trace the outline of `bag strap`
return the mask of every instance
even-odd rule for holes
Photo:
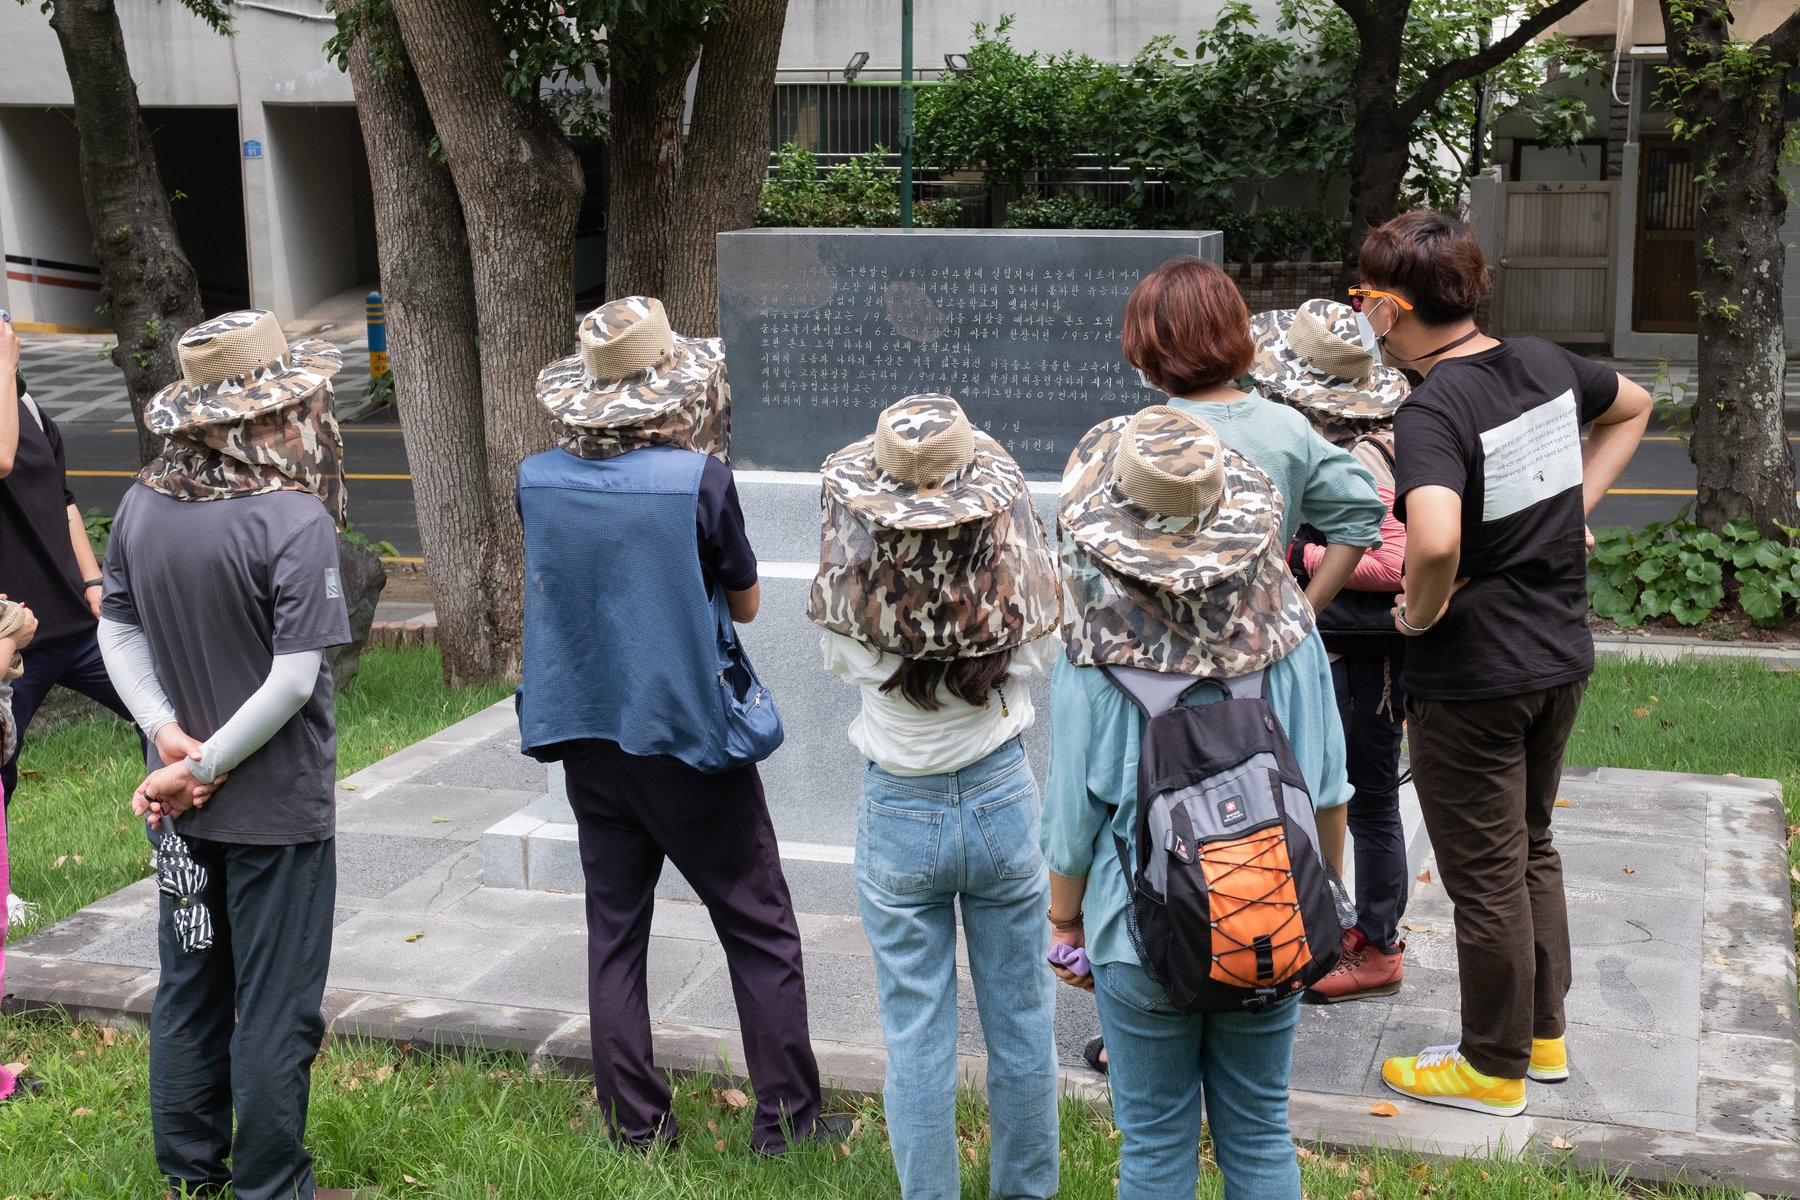
[[[1103,664],[1100,668],[1109,682],[1127,697],[1148,721],[1173,709],[1193,690],[1209,683],[1229,689],[1225,681],[1206,677],[1164,673],[1137,667]]]
[[[19,391],[18,397],[37,425],[41,432],[47,432],[42,414],[35,401],[27,392]]]
[[[1377,434],[1365,434],[1357,440],[1356,445],[1367,444],[1376,450],[1386,462],[1391,472],[1396,468],[1396,459],[1393,451],[1386,438]]]

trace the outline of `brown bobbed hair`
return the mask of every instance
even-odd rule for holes
[[[1124,358],[1170,396],[1181,396],[1232,381],[1249,369],[1254,354],[1248,311],[1237,286],[1218,264],[1188,255],[1170,260],[1143,278],[1127,300],[1121,339]]]
[[[1415,315],[1426,325],[1441,327],[1473,316],[1491,289],[1491,277],[1472,231],[1463,221],[1430,209],[1417,209],[1395,217],[1370,231],[1359,252],[1358,273],[1368,286],[1401,294],[1413,303]]]
[[[968,659],[940,660],[902,658],[899,665],[879,689],[884,694],[898,690],[905,699],[924,711],[932,712],[942,708],[937,692],[941,682],[956,697],[973,706],[981,706],[1005,677],[1016,651],[1010,649]]]

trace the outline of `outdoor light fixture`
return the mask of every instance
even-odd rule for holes
[[[843,76],[846,82],[854,80],[869,60],[870,54],[866,51],[857,51],[852,56],[844,69]]]
[[[964,76],[973,74],[972,68],[968,56],[962,53],[948,53],[943,56],[946,67],[951,73]]]

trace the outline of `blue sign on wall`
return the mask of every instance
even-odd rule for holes
[[[243,143],[243,158],[248,159],[259,159],[263,157],[263,144],[257,139],[246,139]]]

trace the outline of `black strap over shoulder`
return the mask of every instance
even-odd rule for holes
[[[1152,671],[1144,668],[1103,664],[1100,668],[1109,682],[1129,699],[1149,721],[1177,707],[1194,691],[1209,684],[1220,688],[1223,699],[1262,698],[1267,669],[1228,679],[1206,676],[1201,677]]]

